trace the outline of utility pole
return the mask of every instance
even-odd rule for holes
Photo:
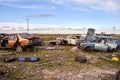
[[[115,34],[115,31],[116,27],[113,27],[113,34]]]
[[[26,16],[27,25],[26,23],[27,31],[28,34],[29,32],[29,19],[32,18],[40,18],[44,17],[42,18],[47,17],[51,17],[55,15],[52,14],[32,14],[34,15]]]
[[[27,17],[26,21],[27,19],[27,33],[29,33],[29,19]]]

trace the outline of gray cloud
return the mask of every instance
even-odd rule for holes
[[[56,15],[53,14],[34,14],[26,17],[29,18],[37,18],[48,17],[52,17]]]

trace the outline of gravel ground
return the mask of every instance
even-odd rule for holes
[[[53,78],[56,80],[113,80],[113,78],[120,65],[119,63],[115,63],[110,61],[106,61],[110,59],[109,57],[111,54],[112,53],[102,52],[87,52],[79,50],[75,47],[74,46],[70,47],[65,46],[64,48],[63,46],[61,50],[41,50],[37,52],[32,53],[26,52],[28,53],[24,53],[16,54],[18,58],[20,56],[25,56],[40,57],[41,59],[40,61],[36,62],[21,62],[17,61],[9,63],[0,62],[0,64],[6,65],[10,70],[11,72],[11,74],[8,79],[6,76],[5,78],[1,78],[0,80],[43,80],[49,78]],[[81,63],[77,62],[74,60],[75,56],[83,56],[87,58],[87,62],[85,63]],[[13,52],[5,52],[0,51],[1,55],[8,53],[10,53],[11,54]],[[54,63],[49,63],[49,62],[53,62]],[[103,59],[106,58],[107,60]],[[42,64],[45,63],[47,64]],[[54,79],[49,79],[52,80]],[[101,59],[102,57],[102,61]]]

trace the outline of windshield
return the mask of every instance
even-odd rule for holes
[[[97,42],[97,41],[99,38],[98,37],[94,37],[92,41],[90,42]]]
[[[21,37],[26,38],[30,38],[31,36],[32,35],[25,33],[20,34]]]

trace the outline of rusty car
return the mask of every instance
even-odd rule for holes
[[[89,42],[83,43],[80,44],[79,48],[90,51],[90,50],[94,50],[107,51],[111,51],[120,50],[120,40],[114,37],[108,36],[95,36],[93,41]]]
[[[16,50],[16,52],[23,52],[21,51],[25,50],[29,48],[33,49],[35,45],[36,46],[42,45],[42,40],[38,37],[25,33],[21,33],[9,34],[5,34],[1,33],[0,36],[0,48],[12,48]]]

